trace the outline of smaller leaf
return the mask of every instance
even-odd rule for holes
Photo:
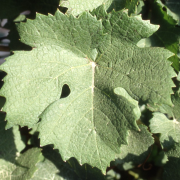
[[[157,32],[156,32],[151,36],[145,39],[140,40],[137,45],[140,47],[164,47],[173,53],[175,54],[168,59],[170,61],[174,63],[172,65],[176,71],[178,72],[180,68],[179,65],[179,56],[178,58],[179,49],[180,31],[178,27],[176,27],[176,23],[172,18],[172,17],[168,15],[166,11],[164,11],[162,6],[159,3],[156,2],[152,3],[152,5],[151,10],[149,15],[151,23],[154,24],[158,24],[161,26],[160,27]]]
[[[43,157],[41,153],[41,149],[37,148],[32,148],[27,151],[19,157],[16,163],[17,167],[16,168],[13,172],[12,174],[13,178],[13,180],[20,180],[31,179],[33,175],[37,169],[37,168],[36,164],[40,161],[43,160]]]
[[[164,5],[167,9],[167,12],[171,17],[172,15],[173,19],[177,21],[178,25],[180,25],[180,4],[179,0],[164,0],[163,3],[159,0],[158,1],[158,3],[163,7]]]
[[[163,148],[167,148],[171,147],[174,143],[175,142],[180,142],[180,110],[179,112],[180,104],[180,98],[178,94],[174,94],[176,95],[172,96],[172,101],[174,105],[174,107],[164,106],[163,104],[160,108],[159,106],[159,111],[162,111],[160,112],[156,112],[153,114],[153,118],[150,121],[150,128],[152,133],[159,133],[161,134],[160,139],[161,144]],[[173,118],[173,120],[168,119],[168,116]],[[167,115],[167,116],[163,114],[163,113],[167,113]]]
[[[163,176],[163,180],[168,180],[172,179],[175,180],[179,180],[180,178],[180,170],[179,172],[180,166],[180,143],[175,143],[175,144],[169,151],[165,152],[168,157],[169,161],[167,163],[164,167]]]
[[[5,115],[0,112],[0,179],[2,179],[11,180],[12,178],[11,173],[12,175],[12,172],[16,167],[15,163],[16,159],[19,155],[20,151],[22,151],[23,150],[25,146],[21,139],[21,138],[18,125],[10,129],[6,130],[5,129],[6,122],[4,121]]]
[[[68,8],[67,14],[72,14],[76,16],[83,12],[84,11],[91,11],[96,8],[103,4],[104,4],[105,8],[108,11],[106,12],[111,12],[113,9],[117,11],[121,10],[125,8],[128,9],[128,15],[135,14],[137,13],[137,7],[139,0],[90,0],[92,1],[84,0],[61,0],[60,2],[60,6]]]
[[[83,12],[83,11],[87,11],[87,10],[89,11],[94,9],[95,8],[96,8],[102,4],[108,1],[109,0],[90,0],[92,1],[86,0],[60,0],[60,6],[65,7],[69,8],[68,9],[67,13],[70,14],[72,14],[76,16]]]
[[[141,163],[145,160],[148,155],[149,151],[149,148],[154,142],[152,135],[147,129],[147,127],[143,125],[139,125],[140,132],[139,130],[139,132],[131,130],[132,131],[129,131],[128,141],[128,145],[122,145],[120,149],[120,154],[116,155],[117,160],[116,158],[115,162],[113,162],[111,163],[117,165],[121,168],[125,169],[127,168],[126,166],[132,167],[136,164],[140,164]]]
[[[136,14],[137,10],[137,7],[139,0],[126,0],[126,8],[128,9],[128,13],[129,15],[134,14]]]

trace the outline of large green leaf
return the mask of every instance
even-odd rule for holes
[[[137,115],[137,104],[129,99],[130,95],[134,99],[158,104],[165,103],[172,105],[170,95],[172,92],[171,87],[173,83],[171,79],[175,74],[167,60],[171,53],[161,48],[138,48],[136,45],[141,38],[147,37],[157,30],[157,26],[152,25],[147,21],[143,21],[140,16],[129,18],[126,11],[113,12],[109,14],[104,13],[104,18],[108,15],[108,20],[99,21],[87,12],[85,12],[77,18],[65,15],[58,11],[54,16],[50,15],[46,16],[38,14],[34,21],[28,19],[27,23],[21,23],[18,27],[22,42],[36,48],[29,52],[17,52],[12,56],[1,66],[1,70],[6,71],[8,75],[3,79],[5,83],[0,94],[6,97],[6,103],[3,110],[7,112],[8,127],[18,124],[31,127],[41,118],[38,129],[40,131],[41,145],[54,144],[62,156],[63,160],[68,160],[71,156],[76,157],[80,164],[88,163],[99,168],[104,172],[110,161],[115,158],[115,154],[119,153],[119,148],[121,144],[126,144],[126,137],[128,129],[134,130],[138,129],[135,121],[139,118]],[[62,88],[64,84],[68,85],[71,91],[69,96],[65,98],[61,98]],[[125,90],[125,94],[114,91],[118,87]],[[101,10],[99,9],[93,12],[98,18]]]
[[[175,145],[170,150],[166,152],[167,157],[168,155],[168,159],[169,161],[167,163],[164,167],[163,176],[163,180],[170,180],[168,179],[179,180],[180,178],[180,170],[179,172],[180,166],[180,145],[179,143],[175,143]]]
[[[163,148],[168,148],[172,146],[173,146],[174,142],[179,142],[180,138],[180,113],[179,108],[180,110],[180,98],[178,94],[174,94],[176,95],[172,96],[172,101],[174,105],[174,107],[163,106],[159,108],[159,111],[161,111],[161,112],[157,112],[153,114],[153,118],[150,121],[150,128],[152,133],[160,133],[160,141],[162,145]],[[168,118],[164,113],[168,114],[168,116],[173,118],[173,120],[168,119]],[[162,111],[163,113],[161,113]]]

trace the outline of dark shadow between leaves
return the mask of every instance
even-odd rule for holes
[[[165,140],[162,144],[163,145],[163,149],[166,151],[172,148],[176,143],[176,140],[175,142],[172,136],[167,137],[169,138],[169,140]]]
[[[174,157],[168,157],[168,161],[169,160],[165,166],[164,167],[163,176],[163,180],[171,180],[169,179],[175,180],[179,180],[180,178],[180,158]]]
[[[43,147],[43,151],[42,152],[45,157],[49,160],[59,169],[60,173],[57,174],[65,179],[78,180],[76,179],[82,180],[86,179],[87,180],[105,180],[105,176],[102,174],[100,170],[96,168],[92,168],[90,165],[86,164],[85,164],[81,166],[75,158],[71,158],[66,162],[63,161],[58,151],[53,149],[52,147],[48,145]]]
[[[4,121],[5,117],[5,113],[1,112],[0,113],[0,159],[3,159],[12,163],[16,162],[15,161],[17,151],[16,146],[14,142],[14,136],[12,130],[12,128],[11,128],[7,130],[5,130],[6,122]]]
[[[53,16],[59,7],[59,4],[60,0],[1,0],[0,13],[0,19],[6,18],[9,19],[13,20],[21,13],[27,10],[31,10],[31,14],[27,17],[30,18],[35,18],[36,14],[36,12],[47,15],[49,13],[53,14]],[[65,11],[65,8],[60,8],[64,11]]]
[[[117,158],[116,160],[111,162],[111,166],[118,166],[116,167],[120,170],[127,170],[123,168],[125,168],[124,163],[128,163],[132,162],[131,167],[132,165],[132,168],[138,165],[141,166],[139,165],[143,166],[141,165],[145,164],[146,160],[147,160],[148,156],[149,155],[151,151],[151,147],[149,147],[148,150],[141,154],[142,155],[137,156],[133,154],[129,154],[131,153],[127,154],[127,156],[125,158],[121,159]]]

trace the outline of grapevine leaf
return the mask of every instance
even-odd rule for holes
[[[169,160],[164,167],[163,175],[163,179],[166,180],[172,179],[176,180],[180,179],[180,171],[179,173],[180,165],[180,145],[179,143],[175,143],[175,145],[170,150],[166,152],[167,157],[168,155],[168,160]]]
[[[25,146],[21,139],[21,138],[18,126],[12,128],[14,129],[5,130],[5,126],[6,122],[4,120],[5,116],[6,115],[1,112],[0,117],[0,179],[4,179],[8,180],[12,179],[11,175],[13,170],[16,168],[15,164],[15,160],[17,156],[18,158],[19,152],[23,150]]]
[[[178,94],[174,94],[176,95],[172,96],[172,101],[174,105],[174,107],[170,107],[160,108],[160,110],[167,110],[163,112],[169,113],[168,114],[170,118],[171,117],[174,119],[172,120],[168,119],[167,116],[162,113],[158,112],[153,113],[153,117],[150,121],[150,128],[152,133],[159,133],[161,134],[160,138],[160,142],[161,142],[163,148],[167,148],[171,147],[174,143],[175,142],[179,142],[180,138],[180,114],[179,110],[180,106],[180,98]]]
[[[20,180],[31,179],[33,175],[34,174],[38,167],[36,166],[38,162],[42,160],[43,158],[42,154],[41,153],[41,149],[37,148],[33,148],[31,149],[30,149],[21,155],[19,157],[16,162],[16,168],[12,173],[13,180]]]
[[[173,19],[177,21],[178,25],[180,25],[180,10],[179,12],[180,6],[180,1],[178,0],[164,0],[163,3],[159,0],[158,1],[158,3],[163,7],[165,6],[167,8],[167,12]]]
[[[143,125],[139,125],[140,130],[139,132],[131,130],[129,133],[128,140],[128,145],[122,145],[120,149],[121,153],[117,155],[116,156],[117,159],[113,163],[114,165],[123,166],[124,166],[124,163],[129,163],[130,161],[133,165],[135,164],[139,164],[143,162],[146,158],[147,157],[149,152],[148,148],[154,143],[154,141],[151,134],[147,129],[147,127]]]
[[[45,14],[49,13],[54,14],[57,9],[59,5],[59,1],[61,0],[40,0],[36,1],[28,0],[1,0],[0,13],[0,19],[6,18],[14,20],[18,15],[24,11],[29,10],[31,11],[31,15],[34,16],[35,16],[35,13],[38,12]]]
[[[178,73],[179,69],[179,59],[178,57],[179,49],[180,31],[178,27],[176,27],[176,22],[165,12],[160,4],[156,2],[155,1],[152,5],[150,16],[150,22],[153,24],[159,24],[160,26],[160,28],[151,36],[149,38],[143,39],[139,42],[138,43],[139,46],[144,47],[164,47],[174,53],[174,56],[170,57],[169,60],[174,63],[172,65]]]
[[[38,128],[41,140],[41,145],[53,144],[59,151],[64,161],[72,157],[76,157],[80,164],[88,163],[101,169],[104,173],[110,161],[114,159],[115,154],[119,153],[119,148],[121,144],[126,144],[127,129],[135,130],[139,128],[136,126],[137,114],[134,110],[138,106],[133,103],[122,93],[118,94],[114,93],[114,88],[122,88],[126,91],[128,95],[137,100],[146,101],[150,103],[163,103],[171,105],[170,95],[172,92],[171,87],[173,84],[171,78],[176,75],[170,66],[170,64],[166,59],[172,54],[161,48],[140,48],[136,46],[137,42],[141,39],[149,36],[159,28],[151,24],[147,21],[143,21],[140,16],[129,18],[126,11],[113,12],[110,14],[103,13],[109,18],[101,22],[87,12],[85,12],[77,18],[71,15],[67,16],[58,11],[54,16],[50,15],[46,16],[38,14],[35,20],[29,20],[25,23],[21,23],[18,27],[22,42],[36,48],[28,52],[17,52],[12,56],[1,66],[1,70],[5,71],[8,75],[4,78],[5,83],[1,90],[1,95],[6,97],[6,103],[2,110],[7,112],[8,128],[18,123],[22,126],[27,125],[31,128],[41,118]],[[71,92],[69,96],[65,98],[61,98],[62,88],[64,84],[68,85]],[[99,10],[92,12],[96,14],[100,12]]]

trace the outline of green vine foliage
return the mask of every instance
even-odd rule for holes
[[[180,2],[171,0],[163,2],[159,0],[150,1],[134,0],[69,0],[37,1],[5,0],[0,7],[0,19],[7,18],[8,22],[5,27],[10,29],[10,34],[2,39],[8,38],[10,42],[9,48],[12,53],[0,67],[1,84],[0,95],[0,104],[1,108],[0,117],[0,179],[11,180],[43,180],[47,179],[66,180],[74,180],[141,179],[160,179],[180,179],[180,173],[178,169],[180,165],[180,101],[179,82],[177,76],[179,72],[179,37],[180,33],[179,20],[179,12],[176,8]],[[31,12],[27,17],[20,14],[27,9]],[[152,176],[150,171],[156,168],[157,173]],[[148,163],[154,164],[146,168]],[[147,169],[150,173],[143,173]]]

